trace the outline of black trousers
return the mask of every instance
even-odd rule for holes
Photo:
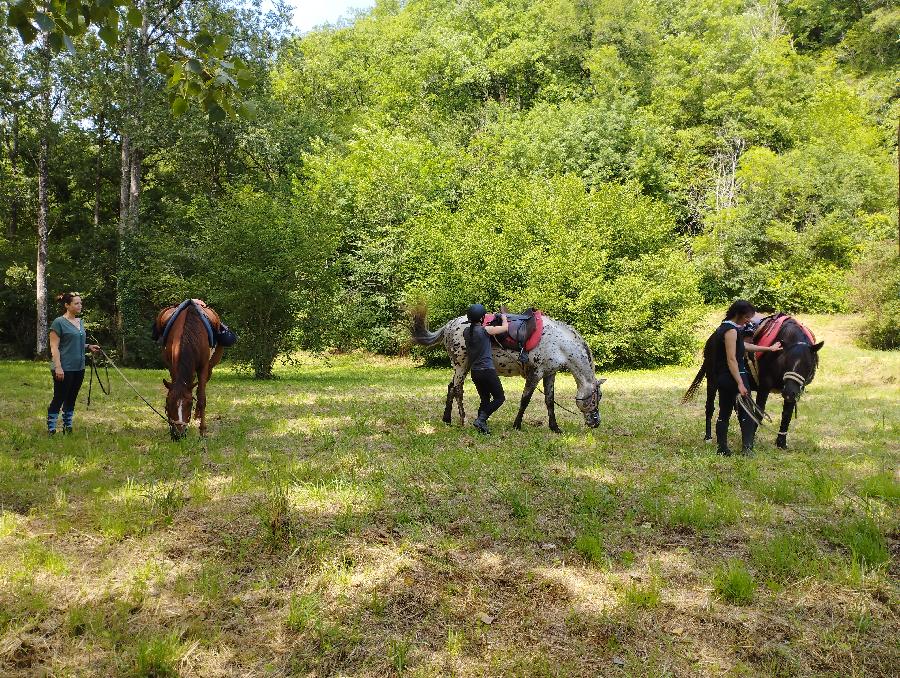
[[[53,384],[54,390],[53,398],[48,408],[48,413],[58,413],[61,407],[64,412],[74,412],[76,400],[84,378],[85,370],[77,371],[65,371],[63,380],[59,381],[54,378]]]
[[[505,400],[505,396],[503,388],[495,369],[485,369],[481,370],[473,370],[471,374],[472,379],[480,398],[479,414],[481,419],[485,421],[500,407],[502,406]]]
[[[716,423],[716,437],[718,446],[720,450],[727,448],[727,437],[730,420],[733,412],[737,410],[737,416],[742,435],[742,445],[752,447],[756,430],[756,425],[743,408],[736,404],[739,391],[731,373],[719,376],[717,386],[719,401],[719,416]],[[741,374],[745,386],[749,389],[749,380],[747,374]]]

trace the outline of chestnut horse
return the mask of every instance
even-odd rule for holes
[[[205,436],[207,428],[205,423],[206,385],[211,376],[213,367],[221,360],[223,349],[221,343],[212,351],[206,327],[199,314],[202,308],[214,331],[220,326],[220,318],[214,310],[198,300],[181,310],[169,330],[162,353],[164,362],[170,371],[171,382],[163,378],[163,383],[167,390],[166,409],[172,440],[178,440],[184,437],[191,419],[194,398],[192,389],[197,388],[196,405],[196,417],[199,421],[200,436]],[[159,335],[178,306],[171,306],[161,310],[156,319],[156,330]]]

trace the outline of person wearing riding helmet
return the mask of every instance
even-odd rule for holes
[[[732,412],[736,409],[742,435],[742,455],[752,456],[757,424],[738,403],[738,397],[748,397],[750,385],[746,362],[746,347],[756,350],[780,350],[780,345],[764,348],[745,343],[743,335],[743,327],[754,318],[755,308],[749,301],[737,300],[728,308],[725,318],[715,332],[715,356],[714,371],[719,399],[719,415],[716,424],[717,453],[730,457],[732,453],[727,444],[727,435]]]
[[[470,306],[467,312],[469,327],[464,330],[463,334],[470,366],[472,379],[480,398],[480,404],[477,417],[473,424],[476,429],[483,434],[488,434],[487,419],[505,402],[505,394],[494,365],[490,335],[498,335],[508,331],[509,327],[506,315],[502,314],[502,325],[485,327],[482,324],[486,314],[486,309],[482,304],[478,303]]]

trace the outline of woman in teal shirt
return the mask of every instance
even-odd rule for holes
[[[82,301],[79,295],[70,292],[61,294],[56,298],[65,308],[64,314],[54,319],[49,328],[49,338],[51,357],[51,369],[54,379],[54,396],[48,408],[47,424],[49,436],[56,433],[60,407],[63,415],[63,433],[71,433],[72,429],[76,399],[84,378],[85,364],[86,335],[80,315],[82,310]],[[96,345],[86,346],[93,352],[99,351],[100,347]]]

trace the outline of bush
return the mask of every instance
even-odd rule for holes
[[[207,299],[238,334],[240,341],[228,352],[234,360],[252,366],[256,378],[271,378],[273,362],[279,354],[298,346],[320,347],[324,336],[323,325],[328,323],[324,307],[330,299],[327,290],[330,272],[325,265],[335,246],[333,234],[318,227],[317,222],[299,200],[292,201],[283,196],[266,194],[249,188],[234,188],[218,205],[197,204],[194,209],[202,225],[201,235],[198,288],[208,290]]]
[[[863,344],[872,348],[887,350],[900,348],[900,259],[896,252],[894,243],[886,241],[871,247],[854,268],[852,279],[852,297],[855,307],[865,314],[865,321],[862,327],[860,338]]]
[[[406,265],[412,279],[406,290],[409,299],[422,298],[428,303],[433,326],[461,314],[474,300],[494,309],[505,303],[514,311],[533,306],[577,328],[589,344],[599,366],[624,365],[644,367],[690,359],[694,349],[693,326],[700,316],[696,274],[674,235],[675,224],[666,206],[641,194],[634,185],[603,184],[588,193],[580,179],[571,176],[549,179],[484,175],[471,178],[474,185],[456,210],[440,209],[412,222]]]

